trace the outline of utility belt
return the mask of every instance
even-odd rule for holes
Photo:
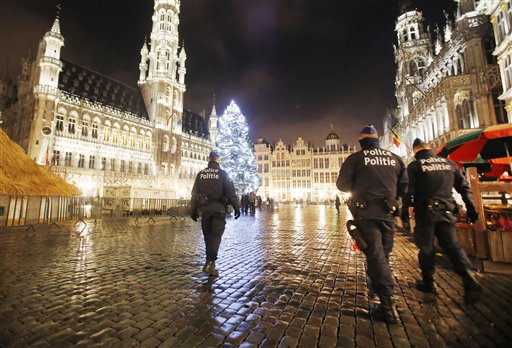
[[[359,198],[355,198],[348,201],[347,204],[350,210],[363,210],[369,208],[373,206],[377,206],[383,208],[386,213],[393,214],[398,214],[400,206],[400,201],[393,197],[384,197],[382,198],[368,199],[364,200]]]
[[[201,206],[214,202],[218,202],[224,205],[228,202],[227,198],[225,195],[221,194],[200,194],[199,201]]]
[[[446,200],[436,199],[429,199],[428,201],[424,202],[423,203],[423,209],[430,212],[437,212],[446,211],[454,213],[457,213],[459,209],[458,205],[455,202]]]

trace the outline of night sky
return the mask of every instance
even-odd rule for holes
[[[263,138],[269,141],[280,140],[291,144],[299,135],[321,147],[332,123],[343,143],[355,144],[359,130],[370,121],[382,132],[382,119],[388,108],[395,106],[394,89],[395,68],[392,45],[396,42],[394,27],[399,11],[399,0],[182,0],[179,31],[187,52],[185,107],[197,113],[205,109],[209,115],[214,92],[218,114],[222,113],[231,99],[235,100],[247,118],[252,139]],[[150,0],[62,0],[61,31],[65,41],[61,57],[135,87],[139,74],[140,51],[145,36],[150,34],[154,1]],[[56,0],[0,0],[0,71],[16,78],[19,72],[19,60],[30,52],[34,56],[39,41],[50,28],[56,13]],[[444,27],[444,9],[453,17],[456,6],[455,0],[418,0],[413,2],[433,29],[436,23]]]

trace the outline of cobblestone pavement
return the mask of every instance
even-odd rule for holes
[[[484,299],[474,306],[463,305],[461,281],[442,258],[437,273],[440,294],[436,301],[414,290],[414,281],[419,274],[416,258],[417,251],[407,235],[397,235],[392,263],[396,284],[395,296],[400,316],[400,324],[390,325],[375,320],[369,315],[364,260],[362,253],[353,250],[344,226],[345,212],[338,216],[334,207],[316,206],[301,207],[283,206],[274,212],[258,211],[255,217],[243,216],[237,220],[229,219],[217,264],[221,277],[209,278],[200,271],[204,260],[203,242],[199,224],[189,219],[174,221],[158,217],[153,225],[142,219],[138,228],[134,218],[103,220],[94,223],[62,224],[60,228],[37,227],[36,231],[0,230],[0,346],[68,347],[204,347],[227,346],[254,347],[410,347],[511,347],[512,343],[511,277],[489,274],[477,275],[483,286]]]

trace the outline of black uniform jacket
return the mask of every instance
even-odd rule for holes
[[[408,181],[406,167],[402,159],[397,155],[381,148],[377,144],[373,144],[349,156],[343,164],[340,170],[336,185],[339,190],[352,193],[351,200],[356,201],[365,202],[367,206],[361,209],[357,209],[356,213],[352,212],[355,219],[378,219],[392,221],[393,217],[384,207],[383,198],[395,198],[402,197],[406,192]]]
[[[231,204],[235,210],[239,210],[240,206],[233,183],[226,172],[220,168],[220,165],[214,161],[210,161],[207,168],[200,171],[197,175],[193,186],[191,202],[193,211],[200,208],[203,213],[208,212],[220,212],[225,213],[227,203]]]
[[[453,187],[460,194],[468,209],[474,208],[471,191],[468,183],[454,162],[445,158],[436,156],[432,150],[421,150],[416,155],[414,161],[410,163],[407,169],[409,177],[409,182],[408,191],[404,203],[404,208],[410,207],[412,199],[414,201],[415,213],[421,213],[426,211],[428,206],[429,201],[436,200],[442,202],[447,202],[456,205],[452,193]]]

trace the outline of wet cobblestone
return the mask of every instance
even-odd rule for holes
[[[83,230],[83,224],[63,223],[59,228],[37,227],[35,231],[0,229],[0,347],[136,347],[373,347],[512,347],[512,276],[477,274],[483,286],[483,300],[474,306],[463,305],[461,281],[444,259],[440,259],[436,277],[440,294],[437,299],[421,294],[414,289],[414,281],[418,278],[417,251],[410,236],[398,234],[391,260],[396,285],[395,294],[400,320],[399,324],[391,325],[376,321],[370,316],[366,284],[364,256],[351,248],[352,244],[346,232],[344,211],[338,216],[334,207],[316,206],[282,206],[274,212],[258,211],[255,217],[243,216],[238,220],[229,219],[217,263],[221,277],[211,279],[200,271],[205,257],[200,225],[189,219],[174,221],[160,217],[152,225],[139,218],[140,226],[132,218],[89,221]]]

